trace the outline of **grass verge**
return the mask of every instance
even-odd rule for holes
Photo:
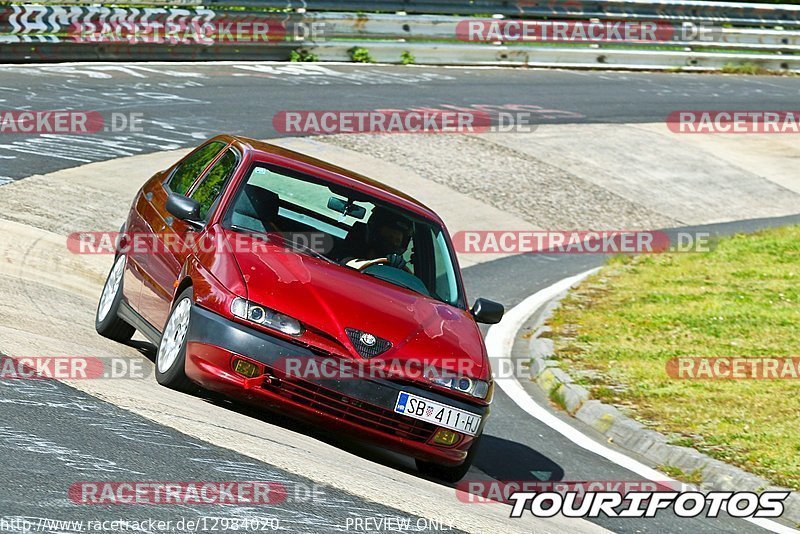
[[[666,374],[666,362],[673,357],[795,357],[800,353],[800,227],[788,227],[722,239],[712,252],[656,255],[616,259],[563,300],[551,319],[557,354],[578,381],[590,389],[593,397],[617,406],[652,428],[671,436],[676,444],[689,446],[784,486],[800,491],[800,380],[677,380]]]

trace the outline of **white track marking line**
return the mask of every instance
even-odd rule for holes
[[[514,376],[495,378],[498,386],[521,408],[530,415],[554,430],[575,444],[651,481],[660,482],[673,482],[686,487],[692,487],[671,478],[656,470],[618,451],[612,449],[597,442],[534,401]],[[495,362],[505,360],[510,363],[511,350],[517,333],[526,321],[543,306],[562,292],[566,291],[574,284],[597,272],[599,267],[564,279],[528,297],[505,314],[501,322],[489,328],[485,340],[487,350],[495,368],[499,368]],[[779,534],[799,533],[799,531],[771,520],[760,518],[742,518],[760,527]]]

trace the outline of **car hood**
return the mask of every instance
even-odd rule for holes
[[[250,246],[241,247],[234,255],[245,281],[248,299],[298,319],[311,331],[315,330],[336,342],[349,357],[361,359],[345,332],[345,328],[357,329],[390,341],[393,347],[371,361],[387,360],[391,361],[417,359],[429,365],[453,371],[467,362],[471,377],[488,379],[488,361],[480,330],[468,311],[457,308],[340,265],[306,254],[295,252],[273,243],[263,245],[263,240],[259,250],[255,253]],[[240,233],[235,239],[243,240]]]

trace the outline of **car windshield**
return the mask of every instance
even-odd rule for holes
[[[257,164],[252,167],[225,216],[225,225],[236,230],[260,233],[278,233],[299,252],[360,269],[365,276],[372,276],[461,308],[464,301],[455,270],[452,251],[441,227],[433,222],[349,188],[327,183],[281,168]]]

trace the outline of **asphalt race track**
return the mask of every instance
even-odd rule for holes
[[[273,128],[272,117],[277,111],[295,109],[371,109],[514,104],[536,106],[542,123],[614,123],[659,122],[676,109],[753,109],[794,109],[800,88],[795,78],[636,73],[608,73],[507,69],[363,67],[343,65],[157,64],[116,66],[99,64],[31,67],[0,66],[0,104],[2,108],[128,110],[144,113],[144,132],[103,133],[95,136],[1,136],[0,141],[0,183],[102,160],[189,146],[222,131],[261,139],[284,135]],[[325,481],[308,479],[220,447],[198,441],[60,383],[0,380],[0,455],[6,480],[0,484],[0,510],[5,516],[71,518],[146,518],[156,513],[146,507],[129,508],[64,506],[63,493],[76,480],[275,480],[301,493]],[[642,477],[579,447],[530,416],[497,389],[483,445],[469,478],[490,477],[499,480],[638,480]],[[509,309],[527,296],[563,278],[600,265],[604,257],[591,255],[517,256],[473,266],[464,271],[468,294],[499,300]],[[346,518],[363,512],[375,516],[409,515],[329,487],[325,499],[306,506],[301,499],[269,510],[290,531],[344,531]],[[591,519],[612,532],[763,532],[750,522],[727,517],[716,519],[680,519],[665,511],[654,519]],[[262,517],[258,508],[220,507],[211,513],[190,509],[172,510],[160,516],[213,515],[220,517]],[[721,235],[799,221],[796,217],[714,225],[707,229]],[[332,441],[337,445],[358,452],[363,462],[378,461],[411,472],[408,462],[363,446]],[[207,400],[250,415],[256,425],[261,415],[212,397]],[[280,424],[318,439],[331,440],[289,420]],[[590,430],[571,420],[588,435],[603,440]],[[152,349],[141,347],[144,357],[153,358]],[[109,469],[107,459],[113,458],[117,466]]]
[[[283,135],[273,129],[272,118],[278,111],[304,109],[339,110],[516,104],[533,106],[537,123],[616,123],[663,122],[671,111],[687,109],[792,109],[799,93],[796,79],[780,77],[742,77],[682,74],[615,73],[545,70],[455,68],[409,68],[306,64],[226,64],[113,65],[91,64],[46,67],[0,66],[0,104],[6,108],[39,110],[54,109],[96,110],[104,114],[129,111],[143,114],[143,132],[76,136],[47,135],[31,138],[6,134],[0,142],[0,181],[44,173],[93,161],[196,145],[199,141],[222,132],[262,139]]]
[[[55,381],[34,383],[24,380],[5,380],[1,385],[4,420],[0,428],[0,449],[3,453],[7,481],[15,481],[5,487],[1,498],[3,515],[21,517],[38,526],[41,519],[97,520],[97,516],[130,521],[145,521],[152,518],[179,520],[183,516],[208,518],[210,528],[212,519],[246,519],[260,525],[271,526],[270,519],[279,519],[281,527],[294,531],[321,531],[334,530],[346,524],[346,518],[361,513],[390,517],[399,515],[395,510],[370,503],[318,483],[252,460],[234,452],[186,438],[176,431],[159,425]],[[124,480],[162,480],[166,472],[175,481],[201,480],[226,482],[255,480],[282,484],[287,491],[287,500],[279,506],[270,507],[267,515],[257,506],[218,506],[211,512],[202,508],[174,510],[165,515],[161,504],[130,506],[123,512],[108,506],[100,513],[92,506],[58,506],[70,485],[69,480]],[[53,530],[64,532],[72,529],[62,527]],[[32,513],[32,503],[36,503],[37,514]],[[412,525],[420,519],[413,516]],[[57,431],[52,425],[57,420]],[[313,497],[313,507],[308,504]]]

